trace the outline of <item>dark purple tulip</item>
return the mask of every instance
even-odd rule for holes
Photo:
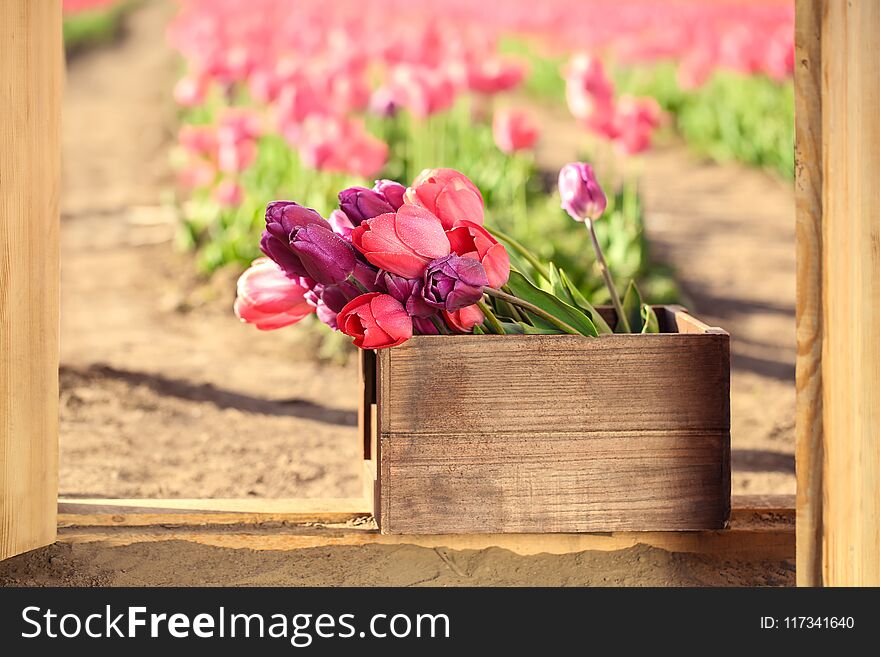
[[[355,267],[356,257],[352,246],[328,227],[314,224],[310,224],[303,227],[294,229],[290,237],[289,247],[292,255],[298,260],[306,275],[322,285],[331,285],[343,282],[351,275]]]
[[[407,188],[403,185],[395,181],[384,179],[376,181],[372,190],[383,196],[396,212],[404,203],[404,197]]]
[[[413,331],[415,334],[426,335],[436,335],[441,332],[430,318],[424,318],[412,317]]]
[[[275,201],[268,204],[265,212],[266,229],[262,236],[260,246],[262,252],[279,265],[290,278],[310,276],[300,259],[290,248],[290,239],[292,231],[309,226],[321,227],[331,230],[330,224],[319,215],[315,210],[304,207],[292,201]]]
[[[350,187],[338,193],[340,209],[345,213],[354,226],[358,226],[364,221],[382,214],[394,212],[395,208],[388,202],[384,196],[370,189],[362,187]]]
[[[437,309],[427,304],[421,294],[423,281],[419,279],[409,279],[387,272],[382,272],[376,282],[382,289],[402,304],[408,315],[415,318],[426,318],[436,314]]]
[[[474,259],[451,254],[432,261],[425,270],[422,296],[428,305],[452,312],[474,304],[482,298],[484,287],[488,285],[487,275],[481,263]]]

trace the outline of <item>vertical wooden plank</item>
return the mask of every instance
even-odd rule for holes
[[[880,418],[880,341],[877,330],[880,325],[880,119],[880,2],[826,0],[822,24],[823,224],[823,328],[822,381],[824,399],[823,538],[823,575],[826,586],[880,586]]]
[[[0,559],[52,542],[56,532],[59,299],[58,241],[60,162],[60,102],[62,79],[61,3],[57,1],[3,0],[0,4],[0,224]]]
[[[797,300],[796,433],[797,501],[797,581],[800,586],[821,586],[822,486],[823,437],[822,424],[822,179],[821,38],[822,0],[798,0],[796,8],[795,95],[796,159],[795,197],[796,201]]]

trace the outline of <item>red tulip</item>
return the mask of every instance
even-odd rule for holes
[[[363,349],[378,349],[396,346],[412,337],[413,331],[412,320],[404,309],[401,303],[389,295],[375,292],[360,295],[348,303],[337,316],[337,324],[340,331],[353,338],[356,346]]]
[[[485,318],[482,312],[476,304],[462,308],[454,312],[443,311],[442,314],[447,324],[454,330],[461,333],[468,333],[472,332],[474,326],[482,323]]]
[[[405,203],[424,207],[439,218],[445,230],[451,230],[457,221],[466,220],[482,225],[483,221],[483,198],[478,188],[463,174],[453,169],[445,168],[425,169],[415,180],[405,194]]]
[[[482,226],[469,221],[459,221],[452,230],[447,231],[447,237],[450,243],[452,252],[460,256],[472,258],[480,261],[486,272],[490,287],[498,289],[507,283],[510,271],[510,260],[505,247],[497,242]]]
[[[386,213],[365,221],[354,229],[351,234],[352,244],[365,256],[368,261],[377,267],[406,278],[416,278],[421,276],[430,262],[450,253],[450,245],[440,220],[429,211],[417,206],[404,204],[396,213]]]
[[[493,116],[493,134],[496,145],[504,153],[511,154],[519,150],[531,149],[538,137],[538,128],[529,115],[521,111],[513,110],[500,110]]]
[[[237,288],[237,296],[234,306],[234,312],[241,321],[252,324],[260,330],[272,330],[295,324],[316,310],[306,300],[305,296],[308,290],[297,281],[288,278],[278,265],[267,258],[258,258],[239,278]]]

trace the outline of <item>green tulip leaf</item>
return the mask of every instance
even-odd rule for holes
[[[574,284],[567,275],[564,270],[559,270],[559,274],[563,284],[568,292],[569,297],[572,301],[574,306],[582,310],[593,322],[599,333],[604,334],[613,334],[612,330],[602,316]]]
[[[624,312],[629,322],[631,333],[638,333],[642,332],[642,310],[643,302],[640,294],[634,281],[631,281],[628,287],[622,303]],[[626,332],[623,327],[623,322],[618,322],[614,332],[621,333]]]
[[[526,324],[523,322],[501,322],[506,334],[510,335],[517,334],[522,335],[541,334],[539,335],[556,334],[560,334],[563,332],[558,329],[551,329],[533,326]]]
[[[525,278],[521,273],[512,270],[507,285],[513,295],[537,307],[568,325],[583,335],[598,337],[598,332],[593,322],[585,313],[553,295],[536,287]],[[537,315],[524,309],[535,327],[547,329],[559,329],[551,323]]]
[[[659,333],[659,322],[656,314],[651,306],[645,303],[642,307],[643,326],[641,332],[644,334],[655,333]]]

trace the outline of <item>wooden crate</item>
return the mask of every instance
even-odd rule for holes
[[[680,306],[657,306],[662,334],[589,337],[565,335],[491,336],[417,336],[399,347],[362,356],[363,403],[361,416],[368,491],[382,533],[486,533],[698,530],[724,528],[730,514],[729,334],[695,320]]]

